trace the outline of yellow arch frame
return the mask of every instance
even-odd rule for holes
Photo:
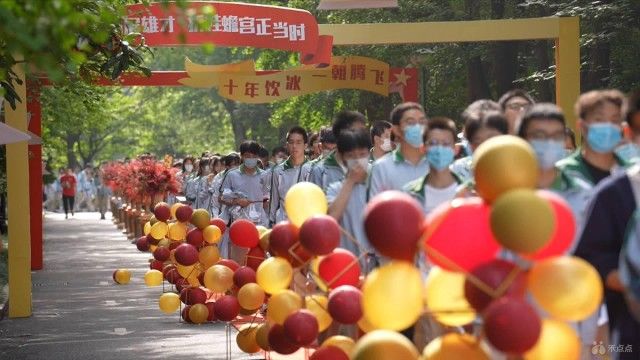
[[[555,39],[556,85],[556,102],[564,110],[569,126],[575,128],[575,118],[572,108],[580,92],[580,71],[579,20],[576,16],[566,18],[547,18],[417,23],[349,24],[320,24],[320,34],[334,35],[334,45],[388,45],[436,43]],[[7,145],[8,214],[11,220],[9,231],[9,241],[11,249],[9,256],[9,317],[29,317],[32,312],[30,258],[29,209],[23,204],[29,204],[28,171],[27,161],[28,157],[26,142]],[[22,100],[15,111],[7,107],[6,118],[7,124],[21,130],[26,130],[26,81],[20,86],[15,86]],[[14,70],[24,81],[24,72],[21,66],[16,66]]]

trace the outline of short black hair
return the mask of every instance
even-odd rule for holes
[[[186,155],[188,156],[185,156],[182,162],[182,166],[181,167],[183,172],[186,171],[185,166],[187,161],[191,161],[192,166],[193,165],[195,161],[194,157],[190,155]]]
[[[286,155],[287,151],[286,148],[282,146],[278,146],[274,148],[273,148],[271,153],[272,157],[281,152],[284,152]]]
[[[486,112],[502,112],[500,105],[495,101],[488,99],[479,99],[468,105],[461,115],[461,119],[464,125],[463,131],[465,138],[469,141],[482,126],[481,122]]]
[[[426,129],[423,135],[423,141],[426,141],[429,131],[436,129],[449,131],[452,135],[454,143],[457,138],[457,132],[455,123],[452,119],[445,117],[433,117],[428,120],[428,124]]]
[[[399,125],[400,121],[402,117],[405,112],[413,109],[421,111],[426,114],[425,110],[422,105],[414,102],[406,102],[398,105],[391,111],[390,116],[390,122],[394,125]]]
[[[548,119],[558,121],[565,127],[565,118],[560,108],[554,104],[550,103],[538,103],[531,106],[524,112],[520,120],[519,127],[517,131],[517,135],[522,138],[526,137],[527,130],[530,123],[535,120],[542,119]]]
[[[625,109],[625,117],[627,124],[633,128],[635,127],[640,128],[640,124],[634,124],[634,121],[640,121],[635,119],[634,120],[635,115],[640,112],[640,91],[636,91],[636,92],[630,95],[626,104]]]
[[[345,130],[338,136],[337,145],[338,152],[345,153],[356,149],[360,149],[364,148],[369,149],[371,145],[369,133],[366,129],[356,129],[354,130]]]
[[[500,111],[493,110],[495,111],[481,112],[479,117],[469,117],[465,125],[464,131],[466,139],[471,142],[478,131],[483,128],[489,128],[494,129],[503,134],[508,134],[508,123],[504,114]]]
[[[565,138],[569,138],[574,149],[577,148],[575,132],[569,127],[566,127],[565,125]]]
[[[335,116],[334,121],[332,127],[332,132],[337,138],[343,130],[350,128],[353,124],[357,122],[361,122],[366,126],[366,117],[361,113],[357,111],[345,110],[340,112]]]
[[[506,110],[506,105],[508,101],[515,97],[519,97],[523,98],[529,102],[529,104],[534,104],[535,101],[531,95],[526,91],[522,89],[513,89],[508,91],[501,96],[498,102],[503,112]]]
[[[317,132],[310,135],[308,141],[308,147],[311,148],[314,142],[320,141],[320,133]]]
[[[287,133],[286,138],[287,142],[289,140],[289,136],[292,134],[298,134],[302,135],[303,139],[303,140],[306,144],[308,140],[308,135],[306,130],[300,126],[296,126],[298,125],[291,127]]]
[[[259,155],[261,147],[260,144],[255,141],[251,140],[246,140],[240,144],[240,154],[242,155],[246,153],[250,153],[252,154]]]
[[[233,152],[232,152],[227,155],[223,157],[223,161],[226,167],[227,166],[228,167],[234,164],[239,164],[241,159],[240,160],[240,156],[237,153]]]
[[[258,156],[261,158],[268,158],[269,156],[269,152],[267,148],[261,146],[259,151]]]
[[[331,127],[323,127],[320,131],[320,142],[324,143],[328,143],[335,144],[336,142],[336,138]]]
[[[372,126],[370,130],[370,135],[372,144],[374,141],[374,137],[376,136],[381,137],[385,130],[390,129],[392,128],[392,124],[386,121],[376,121]]]

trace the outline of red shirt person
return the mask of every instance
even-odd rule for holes
[[[63,205],[65,213],[65,218],[68,218],[68,212],[70,211],[73,217],[74,213],[74,205],[76,189],[77,180],[71,169],[67,169],[67,173],[60,177],[60,183],[62,188],[63,198]]]

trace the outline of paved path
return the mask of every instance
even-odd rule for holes
[[[222,323],[196,325],[181,323],[177,315],[165,315],[158,309],[157,300],[163,291],[161,287],[146,287],[142,278],[148,267],[149,254],[139,252],[109,220],[99,221],[99,213],[77,213],[74,219],[65,220],[63,214],[47,213],[44,226],[45,238],[44,270],[33,273],[33,317],[21,319],[6,319],[0,322],[0,359],[226,359],[225,328]],[[133,274],[130,285],[115,285],[111,279],[112,273],[116,268],[129,268]],[[257,358],[243,353],[236,347],[234,330],[232,359],[246,359]]]

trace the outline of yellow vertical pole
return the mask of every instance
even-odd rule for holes
[[[574,104],[580,94],[580,48],[579,39],[580,33],[578,17],[565,17],[559,19],[559,35],[555,42],[556,72],[556,104],[563,109],[567,121],[567,125],[573,129],[576,130],[576,117],[573,110]],[[576,131],[576,135],[580,137],[580,132]]]
[[[9,253],[8,266],[9,288],[9,317],[13,318],[31,316],[32,312],[31,284],[31,271],[30,230],[28,148],[27,140],[20,142],[6,145],[6,154],[8,205],[8,235]],[[26,82],[23,64],[14,65],[13,70],[22,81],[22,85],[16,84],[15,88],[22,101],[18,103],[15,111],[5,102],[6,118],[6,124],[22,131],[27,131],[26,88]]]

